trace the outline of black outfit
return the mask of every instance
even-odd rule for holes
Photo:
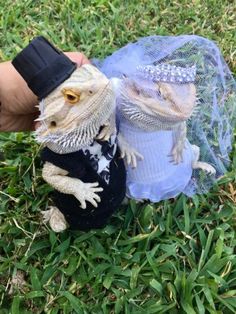
[[[68,176],[77,178],[86,183],[99,182],[99,186],[103,188],[103,191],[98,193],[101,198],[101,201],[96,209],[90,202],[86,202],[87,208],[81,210],[79,201],[72,195],[61,193],[57,191],[54,192],[54,200],[55,204],[64,215],[72,230],[73,229],[88,230],[94,228],[103,228],[112,214],[119,207],[125,195],[126,177],[126,173],[123,160],[119,158],[118,150],[114,156],[109,153],[110,146],[105,142],[101,144],[102,148],[102,154],[110,163],[109,169],[105,168],[99,175],[96,168],[98,165],[99,157],[95,155],[90,155],[89,151],[84,152],[80,150],[76,152],[64,154],[57,154],[46,147],[42,152],[42,161],[47,161],[69,172]],[[16,56],[12,62],[13,65],[27,83],[30,89],[37,95],[40,100],[45,97],[69,77],[76,68],[76,64],[72,62],[69,58],[56,48],[47,40],[44,37],[40,36],[35,38]]]
[[[64,154],[59,154],[55,153],[48,148],[44,148],[41,155],[42,160],[46,162],[47,161],[67,171],[69,177],[77,178],[86,183],[99,182],[99,187],[103,187],[103,191],[98,193],[101,199],[101,201],[96,209],[91,203],[86,202],[86,209],[82,209],[80,206],[80,202],[72,195],[62,193],[55,190],[53,196],[54,203],[64,215],[71,229],[77,229],[85,231],[95,228],[103,228],[112,214],[118,209],[125,196],[126,188],[126,172],[123,160],[119,157],[120,155],[118,149],[113,159],[110,163],[110,174],[109,185],[102,176],[97,173],[90,161],[81,149],[76,152]]]

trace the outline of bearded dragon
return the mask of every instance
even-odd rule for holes
[[[125,190],[125,169],[123,163],[119,157],[116,141],[115,110],[115,98],[112,83],[98,70],[94,66],[86,64],[74,71],[71,76],[39,103],[40,116],[37,120],[42,124],[36,131],[36,140],[46,146],[42,153],[43,166],[42,175],[45,181],[55,188],[55,194],[54,201],[56,205],[43,212],[44,222],[48,222],[54,231],[58,232],[64,230],[69,223],[71,227],[86,230],[103,226],[108,218],[120,204],[124,196]]]
[[[210,174],[215,174],[215,169],[207,163],[198,161],[200,152],[199,147],[190,144],[186,137],[186,123],[193,113],[196,106],[196,89],[194,84],[195,68],[183,68],[163,64],[160,66],[153,66],[139,67],[137,75],[133,78],[125,78],[120,82],[118,102],[120,121],[118,141],[122,157],[126,159],[127,164],[133,167],[137,167],[137,159],[145,159],[138,164],[137,169],[133,170],[128,167],[128,193],[131,197],[138,198],[145,198],[145,195],[154,195],[151,200],[156,201],[174,196],[183,191],[191,177],[193,169],[199,168]],[[155,197],[155,192],[144,192],[142,197],[142,182],[144,182],[143,188],[148,187],[149,181],[154,190],[163,189],[163,197]],[[179,176],[178,183],[174,183],[176,176]],[[158,182],[155,189],[155,181]],[[168,190],[167,185],[171,185]]]

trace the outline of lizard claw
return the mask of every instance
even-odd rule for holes
[[[137,160],[142,160],[144,159],[143,155],[142,155],[135,150],[131,148],[127,150],[123,150],[121,153],[121,158],[126,159],[127,166],[128,165],[129,165],[133,168],[136,168],[137,166]]]
[[[181,162],[183,162],[183,156],[182,151],[179,150],[174,148],[171,153],[170,155],[167,155],[172,158],[170,161],[171,162],[177,165],[178,164]]]
[[[204,171],[208,174],[211,175],[215,175],[216,173],[216,171],[214,167],[209,164],[205,162],[203,162],[197,161],[199,162],[195,162],[193,165],[193,169],[200,169]]]
[[[142,155],[129,145],[120,133],[118,136],[118,145],[120,149],[121,154],[121,158],[125,159],[127,164],[128,166],[129,164],[132,168],[136,168],[137,166],[137,160],[142,160],[144,159],[143,155]]]
[[[105,124],[98,135],[97,135],[96,139],[99,140],[104,141],[108,141],[111,136],[116,133],[116,128],[114,127],[109,123],[107,124]]]
[[[45,211],[41,211],[43,223],[45,223],[45,224],[49,222],[49,224],[52,230],[56,232],[60,232],[64,231],[67,227],[67,223],[64,216],[59,210],[57,207],[53,206],[52,206],[47,210]]]
[[[102,192],[103,190],[104,189],[98,186],[98,182],[94,182],[96,183],[84,183],[81,185],[80,183],[80,187],[76,188],[76,193],[75,191],[74,195],[78,200],[81,204],[81,208],[84,209],[86,209],[86,201],[91,203],[96,209],[98,205],[98,204],[101,200],[101,199],[97,194],[98,192]]]

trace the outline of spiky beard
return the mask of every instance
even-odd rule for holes
[[[170,130],[177,129],[181,123],[184,123],[181,121],[168,121],[168,119],[155,113],[155,115],[152,115],[145,112],[136,104],[131,102],[129,98],[122,95],[121,99],[117,101],[120,102],[120,112],[123,117],[130,123],[139,128],[143,130],[152,132],[162,130]]]
[[[66,133],[62,131],[54,133],[49,134],[45,136],[39,135],[46,130],[47,130],[47,126],[43,124],[39,129],[35,132],[37,141],[43,144],[53,151],[57,153],[62,154],[73,152],[86,147],[92,144],[96,137],[99,133],[100,128],[106,123],[107,123],[112,114],[115,109],[115,105],[114,96],[112,90],[108,89],[104,94],[102,100],[100,97],[95,109],[95,106],[88,106],[86,113],[87,118],[82,121],[76,129],[68,131]]]

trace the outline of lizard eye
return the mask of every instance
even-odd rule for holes
[[[50,124],[51,127],[56,127],[57,125],[56,121],[51,121]]]
[[[71,104],[73,104],[77,103],[80,99],[80,95],[71,90],[64,90],[62,91],[65,101]]]

